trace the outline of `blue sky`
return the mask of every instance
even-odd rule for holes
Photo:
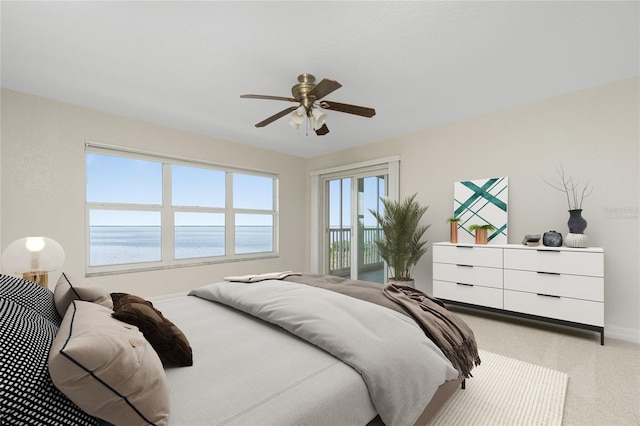
[[[88,153],[86,157],[87,173],[87,202],[93,202],[156,205],[162,205],[162,163],[150,161]],[[172,165],[172,204],[178,206],[225,207],[225,172],[213,169]],[[269,210],[273,208],[273,200],[272,179],[264,177],[233,173],[233,205],[237,208],[253,208]],[[92,226],[160,226],[160,213],[149,211],[101,210],[95,209],[90,212],[90,222]],[[224,226],[224,215],[220,213],[209,213],[177,212],[175,218],[176,226]],[[236,224],[240,226],[262,225],[271,226],[271,215],[240,215],[236,215]]]

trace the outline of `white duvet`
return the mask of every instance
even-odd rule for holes
[[[192,291],[191,295],[224,304],[281,327],[330,353],[359,372],[367,386],[372,401],[384,423],[388,425],[413,425],[442,383],[457,378],[458,373],[442,353],[413,320],[387,308],[330,291],[286,281],[269,280],[256,283],[223,282],[209,285]]]

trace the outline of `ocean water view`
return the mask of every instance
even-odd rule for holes
[[[161,248],[161,228],[157,226],[91,226],[90,231],[90,266],[97,266],[160,261],[162,257]],[[225,255],[225,228],[221,226],[176,226],[175,231],[175,248],[174,259],[180,259],[199,258]],[[235,254],[260,253],[273,251],[272,226],[237,226],[235,232]]]

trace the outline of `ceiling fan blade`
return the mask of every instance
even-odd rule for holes
[[[295,106],[293,106],[285,109],[260,122],[255,125],[255,127],[263,127],[275,121],[284,116],[297,109],[299,107]]]
[[[275,96],[265,95],[249,94],[245,94],[240,96],[242,98],[258,99],[275,100],[280,100],[292,102],[298,102],[297,100],[293,98]]]
[[[330,132],[329,131],[328,126],[327,128],[326,124],[323,124],[319,129],[315,130],[315,131],[318,136],[323,135],[325,135]]]
[[[339,82],[329,79],[322,79],[306,96],[315,96],[316,100],[320,100],[327,95],[338,89],[343,86]]]
[[[357,115],[367,117],[372,117],[376,114],[375,109],[371,108],[353,105],[341,103],[330,101],[324,101],[320,103],[320,107],[326,109]]]

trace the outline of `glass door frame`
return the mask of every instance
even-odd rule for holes
[[[370,245],[367,245],[367,233],[366,218],[368,214],[367,209],[374,206],[367,206],[366,181],[373,179],[375,183],[376,204],[374,210],[381,214],[382,204],[379,198],[387,196],[389,178],[386,172],[378,173],[372,172],[353,175],[352,202],[351,218],[352,224],[352,232],[355,236],[351,248],[350,278],[360,280],[366,279],[368,281],[378,282],[382,284],[387,281],[383,278],[388,275],[386,264],[380,259],[382,266],[382,272],[380,276],[375,271],[380,270],[379,263],[366,263],[376,257],[377,250],[372,244],[378,237],[378,235],[370,237]],[[381,177],[383,184],[382,193],[380,190],[380,181]],[[377,223],[375,229],[379,229]]]
[[[328,257],[327,242],[328,230],[328,216],[327,181],[343,177],[366,176],[386,174],[387,178],[388,198],[395,201],[399,200],[399,166],[400,160],[399,155],[332,168],[314,171],[310,172],[311,188],[310,213],[310,273],[327,274]],[[351,225],[353,230],[357,223],[357,217],[353,217],[353,207]],[[358,201],[352,198],[352,203]],[[354,256],[352,252],[352,262]]]

